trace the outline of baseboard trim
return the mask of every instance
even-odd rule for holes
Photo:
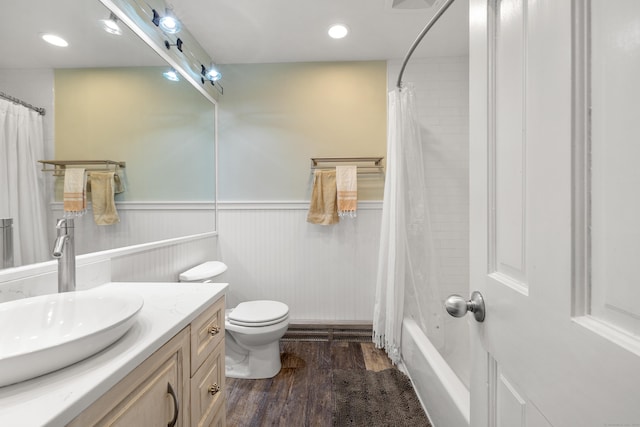
[[[329,324],[314,323],[294,323],[290,324],[287,331],[282,339],[284,341],[320,341],[325,342],[336,341],[359,342],[370,342],[372,339],[372,323],[353,322]]]

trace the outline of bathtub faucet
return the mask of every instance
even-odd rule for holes
[[[74,236],[74,219],[63,218],[58,220],[56,225],[57,237],[54,244],[53,253],[53,257],[58,259],[58,292],[64,292],[75,291],[76,287],[76,283]]]

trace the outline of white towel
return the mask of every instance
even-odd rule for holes
[[[357,167],[352,165],[348,166],[336,166],[337,205],[338,215],[342,218],[348,217],[354,219],[357,215]]]

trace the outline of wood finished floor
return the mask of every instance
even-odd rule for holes
[[[332,378],[332,370],[337,369],[369,370],[378,371],[393,367],[383,350],[376,349],[371,342],[319,341],[283,341],[281,345],[282,370],[275,378],[262,380],[239,380],[230,378],[226,378],[227,404],[227,427],[238,427],[280,426],[285,427],[323,427],[332,425]]]

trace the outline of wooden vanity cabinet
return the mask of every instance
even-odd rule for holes
[[[68,426],[75,427],[100,426],[145,427],[170,426],[175,418],[175,426],[206,426],[225,427],[226,413],[224,351],[224,298],[223,296],[189,325],[170,340],[71,422]]]

